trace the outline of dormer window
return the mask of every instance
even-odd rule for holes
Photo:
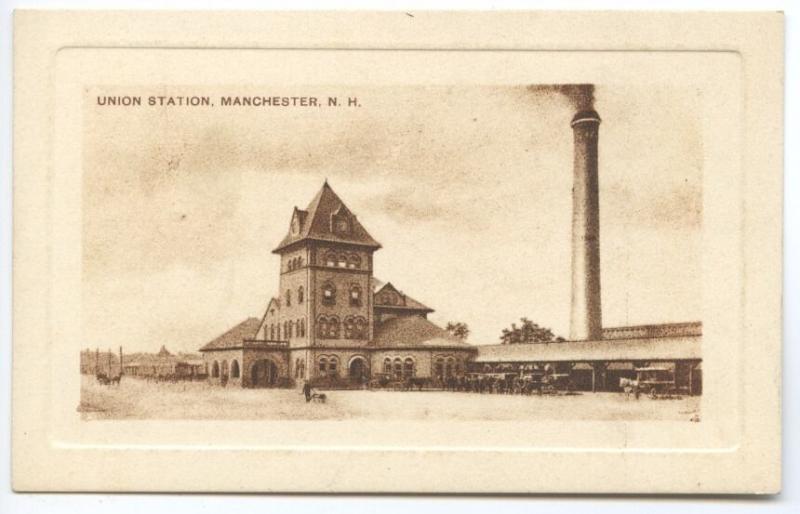
[[[346,219],[338,219],[335,223],[335,231],[338,233],[342,233],[344,234],[349,233],[349,224]]]
[[[350,234],[351,230],[351,224],[346,212],[342,212],[341,208],[332,214],[331,221],[331,227],[332,231],[336,234],[342,235],[346,235]]]

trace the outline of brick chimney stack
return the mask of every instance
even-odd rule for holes
[[[571,124],[574,136],[573,203],[572,228],[572,286],[570,340],[596,340],[602,338],[601,292],[600,278],[599,235],[598,153],[598,136],[601,119],[595,110],[581,110],[573,118]]]

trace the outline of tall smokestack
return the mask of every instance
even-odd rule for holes
[[[602,338],[601,292],[600,282],[599,233],[598,156],[598,136],[600,120],[599,114],[590,107],[585,110],[580,110],[574,117],[571,123],[574,134],[573,205],[572,228],[572,290],[570,340],[594,340]]]

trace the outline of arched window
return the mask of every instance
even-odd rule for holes
[[[275,326],[276,325],[272,324],[270,326],[270,334],[269,339],[271,340],[275,340]]]
[[[306,329],[305,320],[304,318],[300,320],[300,329],[301,333],[300,335],[301,337],[305,337],[306,335]]]
[[[239,366],[238,361],[234,359],[231,364],[231,377],[234,378],[239,378],[240,376],[240,370]]]
[[[327,281],[322,287],[322,303],[326,305],[334,305],[336,302],[336,290],[333,284]]]
[[[436,377],[440,379],[443,378],[444,374],[444,359],[440,357],[436,359],[434,369],[434,373]]]
[[[348,268],[353,269],[359,269],[361,265],[361,258],[356,254],[351,254],[348,259]]]
[[[365,339],[367,336],[367,323],[365,318],[359,316],[355,320],[354,338],[361,339]]]
[[[223,377],[227,377],[228,375],[228,364],[227,360],[223,360],[221,366],[221,376]]]
[[[337,256],[337,266],[341,268],[346,268],[347,266],[347,255],[342,253]]]
[[[317,318],[317,336],[321,338],[328,338],[328,322],[326,316],[321,316]]]
[[[356,285],[351,286],[349,300],[350,306],[360,307],[362,303],[362,292],[360,287]]]
[[[328,362],[326,357],[320,357],[319,362],[319,370],[320,374],[324,375],[326,373],[327,369],[327,362]]]
[[[330,317],[328,321],[328,338],[334,339],[339,337],[340,324],[338,318],[334,317]]]
[[[291,291],[287,289],[286,292],[286,307],[291,306]]]
[[[335,253],[331,252],[330,252],[326,254],[325,258],[325,262],[326,266],[333,267],[337,266],[336,265],[336,257]]]
[[[387,374],[391,374],[392,364],[391,359],[387,357],[387,358],[384,359],[383,368],[383,372]]]
[[[298,289],[297,297],[298,303],[302,304],[304,301],[304,289],[301,285]]]
[[[349,316],[344,319],[343,325],[344,335],[344,339],[350,339],[355,337],[354,332],[355,325],[354,322],[354,318],[351,316]]]
[[[394,370],[394,378],[397,379],[401,379],[403,375],[403,366],[402,362],[400,358],[395,358],[394,361],[393,372]]]
[[[302,267],[303,263],[303,259],[302,257],[298,257],[297,260],[297,266],[298,268]]]
[[[215,360],[213,363],[211,376],[214,378],[218,378],[220,373],[220,368],[219,363]]]
[[[329,358],[328,365],[328,375],[335,376],[338,374],[338,358],[334,356],[333,356]]]
[[[415,376],[415,370],[414,361],[411,357],[404,359],[403,372],[403,378],[409,378]]]
[[[445,370],[445,376],[449,378],[453,375],[455,364],[455,359],[451,357],[447,359]]]

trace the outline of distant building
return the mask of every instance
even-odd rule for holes
[[[147,353],[137,353],[126,356],[123,363],[124,374],[131,377],[150,378],[164,377],[177,378],[203,378],[207,376],[206,365],[200,356],[183,354],[174,355],[163,345],[157,354]]]
[[[86,349],[80,352],[80,370],[81,374],[89,374],[94,375],[101,373],[108,375],[115,375],[119,373],[119,359],[117,355],[110,351],[103,351]]]

